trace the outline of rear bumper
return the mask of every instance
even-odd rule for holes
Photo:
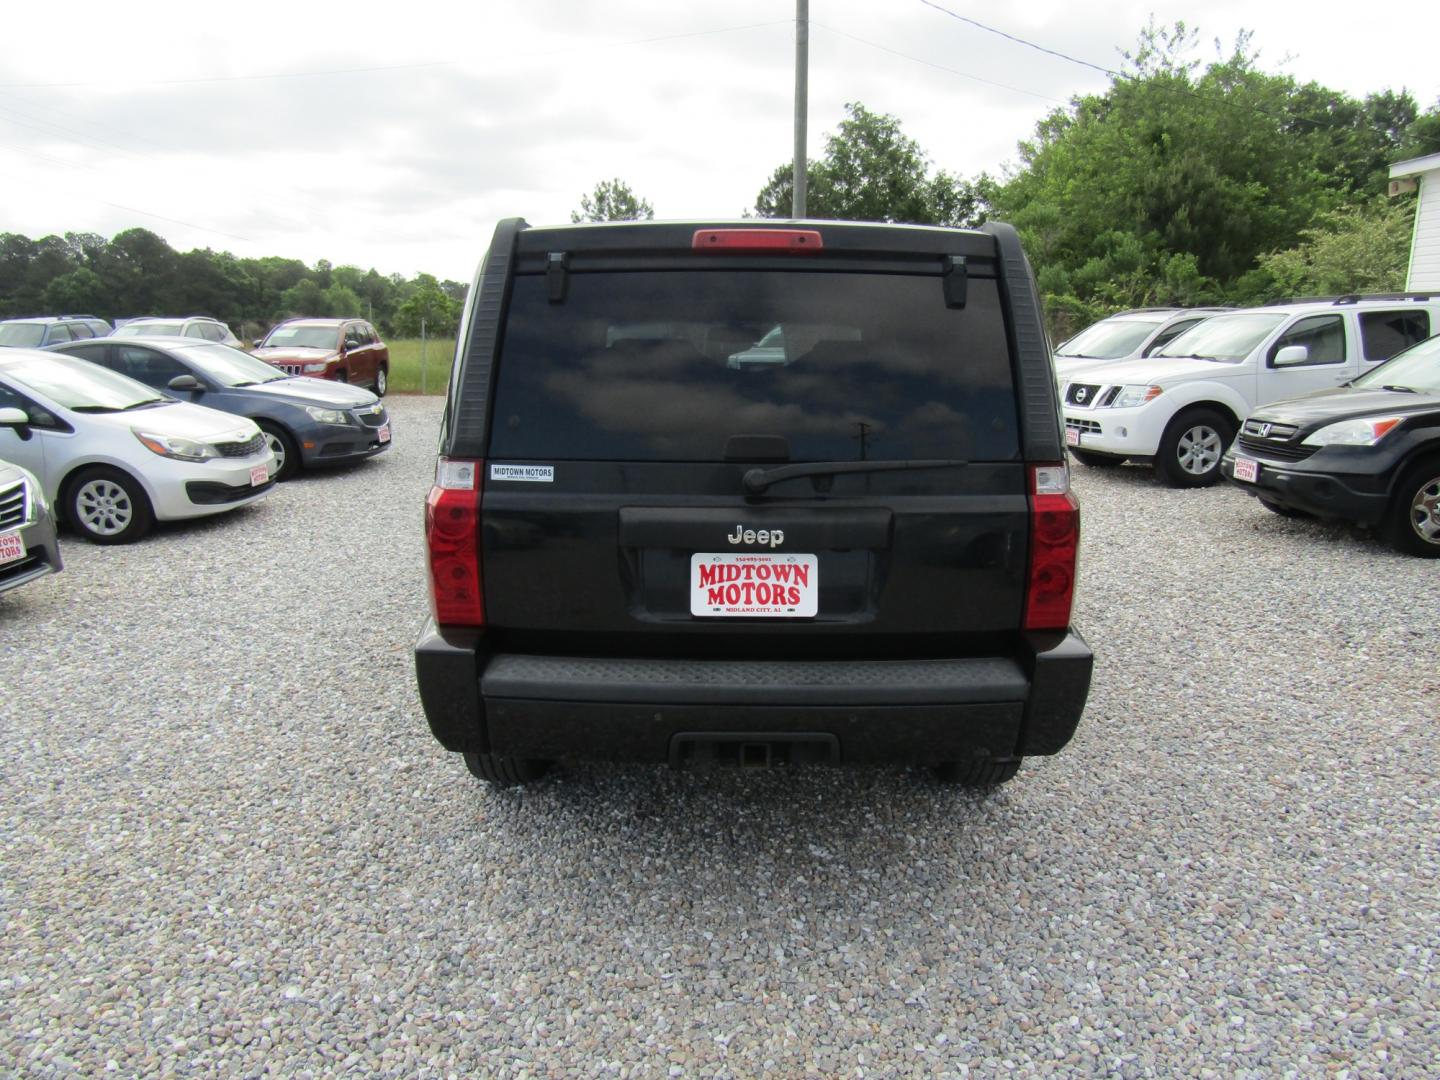
[[[434,735],[447,749],[521,757],[660,762],[674,759],[676,743],[698,736],[718,738],[744,733],[748,738],[833,736],[841,763],[935,764],[980,756],[996,758],[1055,753],[1070,741],[1088,696],[1093,656],[1078,633],[1029,636],[1015,657],[879,661],[756,661],[564,657],[487,653],[482,632],[439,628],[429,621],[415,646],[420,697]]]

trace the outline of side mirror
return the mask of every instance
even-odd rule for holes
[[[1303,345],[1292,345],[1281,348],[1275,355],[1272,361],[1272,366],[1276,368],[1299,365],[1308,362],[1309,358],[1308,347]]]
[[[16,407],[0,407],[0,428],[7,427],[14,428],[17,436],[23,441],[28,441],[31,437],[30,423],[31,419],[24,409]]]
[[[182,374],[171,379],[167,385],[170,390],[203,392],[204,386],[191,374]]]
[[[254,339],[252,343],[252,347],[257,349],[263,347],[263,339]]]

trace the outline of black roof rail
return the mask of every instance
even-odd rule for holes
[[[1423,292],[1365,293],[1348,294],[1335,298],[1334,303],[1338,305],[1345,304],[1353,304],[1362,301],[1380,301],[1413,300],[1420,301],[1440,299],[1440,292],[1427,291]]]

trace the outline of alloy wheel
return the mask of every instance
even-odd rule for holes
[[[1420,486],[1416,491],[1411,503],[1409,519],[1414,531],[1424,543],[1440,546],[1440,476],[1436,476]]]
[[[1177,455],[1180,466],[1188,473],[1198,476],[1208,473],[1217,466],[1224,449],[1220,434],[1213,428],[1207,425],[1197,425],[1182,433],[1177,444]]]
[[[130,524],[134,516],[134,508],[129,495],[123,487],[107,479],[95,479],[86,483],[78,490],[75,503],[82,525],[88,531],[101,536],[114,536],[124,531]]]
[[[278,477],[284,469],[287,455],[284,441],[271,431],[264,431],[264,435],[267,445],[273,453],[275,460],[273,475]]]

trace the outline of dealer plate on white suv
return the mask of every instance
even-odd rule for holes
[[[1255,483],[1258,478],[1259,465],[1257,461],[1243,457],[1235,456],[1233,470],[1235,480]]]
[[[690,608],[692,616],[711,617],[765,617],[802,618],[815,616],[818,609],[818,557],[812,554],[738,553],[697,553],[692,556],[690,575]]]

